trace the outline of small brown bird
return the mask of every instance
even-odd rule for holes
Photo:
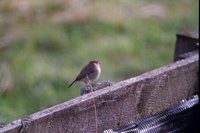
[[[98,79],[101,73],[100,62],[96,60],[93,60],[91,61],[84,67],[76,78],[68,87],[69,89],[75,82],[79,82],[82,81],[86,83],[87,84],[89,84],[94,81]]]

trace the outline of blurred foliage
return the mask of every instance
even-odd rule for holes
[[[84,85],[81,83],[75,85],[68,90],[67,86],[75,77],[83,66],[91,59],[97,59],[101,61],[102,67],[102,74],[99,80],[110,80],[115,82],[129,78],[150,70],[172,63],[176,33],[180,31],[192,31],[198,29],[199,15],[198,0],[187,0],[165,1],[154,0],[150,1],[144,0],[139,1],[135,0],[110,0],[109,2],[105,0],[100,1],[90,0],[75,0],[67,1],[61,0],[57,1],[51,0],[42,1],[36,0],[1,0],[0,3],[0,122],[6,123],[43,109],[68,100],[78,96],[80,92],[79,88]]]

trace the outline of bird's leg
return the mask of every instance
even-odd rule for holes
[[[88,80],[87,84],[92,90],[92,87],[90,79],[89,80],[88,75],[86,75],[87,80]]]

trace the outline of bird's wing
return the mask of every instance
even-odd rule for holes
[[[79,74],[76,79],[77,80],[83,79],[85,76],[90,74],[96,71],[95,70],[94,68],[93,70],[94,67],[89,66],[89,64],[85,66]]]

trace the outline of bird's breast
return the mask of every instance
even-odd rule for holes
[[[101,74],[101,70],[100,65],[96,65],[95,63],[95,71],[89,75],[90,80],[93,81],[94,81],[99,78],[100,74]]]

